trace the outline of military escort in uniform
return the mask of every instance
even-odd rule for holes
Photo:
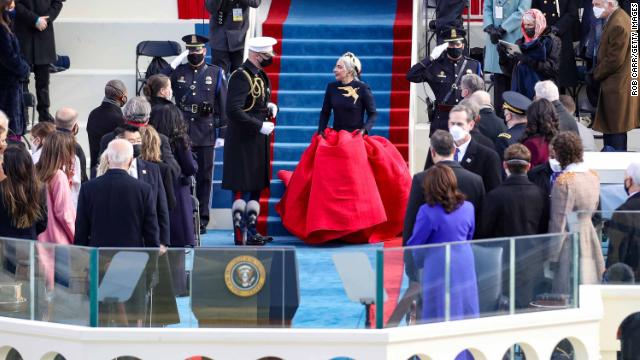
[[[496,150],[502,160],[505,151],[511,144],[519,143],[525,131],[527,124],[527,119],[526,115],[528,107],[531,105],[532,101],[522,94],[512,91],[507,91],[503,93],[503,109],[508,130],[499,134],[495,142]]]
[[[269,37],[256,37],[248,41],[249,56],[242,66],[231,74],[229,81],[229,90],[226,107],[229,123],[226,135],[226,143],[224,155],[222,188],[233,191],[234,202],[232,206],[235,245],[263,245],[273,239],[258,234],[256,226],[260,210],[259,200],[262,190],[268,187],[270,179],[269,168],[269,154],[270,136],[275,126],[273,120],[277,113],[277,106],[270,102],[271,94],[269,79],[263,69],[271,64],[275,55],[273,48],[277,41]]]
[[[205,45],[208,41],[206,37],[194,34],[181,38],[186,44],[187,50],[173,61],[171,65],[175,69],[170,73],[173,92],[176,104],[182,112],[188,127],[188,133],[192,143],[193,151],[197,157],[198,170],[196,174],[196,196],[199,202],[200,220],[200,233],[206,233],[206,227],[209,222],[214,161],[214,147],[224,146],[224,129],[227,123],[226,112],[227,81],[224,72],[220,67],[205,63],[206,50]],[[178,65],[186,55],[189,63]]]
[[[435,103],[429,113],[429,118],[431,122],[430,135],[437,129],[448,130],[448,112],[463,99],[460,89],[460,80],[463,75],[474,73],[482,76],[481,66],[479,62],[463,55],[465,31],[461,30],[451,29],[444,35],[444,43],[434,48],[429,57],[414,65],[406,75],[407,80],[416,83],[427,82],[435,95]]]

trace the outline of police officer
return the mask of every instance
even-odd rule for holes
[[[435,103],[429,113],[429,117],[431,122],[430,135],[437,129],[448,131],[448,113],[463,97],[460,90],[460,80],[463,75],[472,73],[482,76],[481,66],[479,62],[463,55],[465,31],[461,30],[449,29],[444,36],[444,43],[434,48],[429,57],[414,65],[408,72],[406,76],[407,80],[416,83],[427,82],[435,95]]]
[[[262,0],[206,0],[205,4],[207,9],[211,15],[210,22],[210,35],[212,54],[212,60],[214,64],[221,67],[228,73],[238,68],[242,63],[244,52],[244,45],[246,33],[249,25],[249,7],[256,8],[260,6]]]
[[[529,98],[517,92],[511,91],[507,91],[503,93],[503,108],[505,116],[505,120],[508,130],[499,134],[495,142],[496,150],[502,160],[506,148],[515,143],[519,143],[525,131],[527,124],[527,110],[532,102]]]
[[[187,123],[188,131],[197,160],[198,170],[196,174],[196,196],[199,202],[200,220],[200,233],[206,233],[206,227],[209,221],[209,213],[214,161],[214,147],[224,146],[224,128],[227,122],[225,108],[226,104],[227,82],[224,72],[219,66],[205,64],[206,49],[205,44],[209,41],[206,37],[194,34],[183,36],[182,40],[186,43],[187,51],[173,61],[171,66],[176,68],[171,74],[171,83],[176,105],[182,110],[184,118]],[[189,63],[177,65],[186,54]]]
[[[257,233],[256,224],[260,209],[259,202],[261,191],[269,186],[270,177],[269,170],[269,135],[273,132],[275,124],[271,121],[276,116],[277,106],[270,102],[270,81],[263,69],[271,64],[274,56],[273,47],[277,41],[269,37],[257,37],[249,40],[248,45],[249,52],[248,59],[230,77],[227,104],[228,125],[224,155],[222,188],[233,191],[234,203],[232,207],[236,245],[263,245],[271,239]]]

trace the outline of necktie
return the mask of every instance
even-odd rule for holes
[[[460,161],[459,156],[460,151],[458,147],[457,149],[456,147],[454,157],[454,161],[458,162]]]

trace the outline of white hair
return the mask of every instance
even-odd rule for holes
[[[9,120],[7,116],[4,112],[0,110],[0,129],[1,127],[3,131],[7,131],[9,126]]]
[[[629,176],[632,180],[634,185],[639,186],[640,186],[640,162],[632,162],[628,167],[626,171],[627,176]]]
[[[472,93],[485,89],[485,83],[483,78],[476,74],[465,74],[461,79],[461,86],[467,89]]]
[[[123,139],[115,139],[110,142],[106,150],[107,152],[107,157],[109,168],[123,168],[129,164],[133,157],[133,148],[132,144],[128,141]]]
[[[359,79],[360,75],[362,71],[362,66],[360,61],[352,52],[348,52],[343,54],[339,59],[343,64],[347,73],[351,74],[355,79]]]
[[[534,88],[536,97],[539,98],[545,99],[551,102],[559,100],[559,91],[557,86],[553,82],[549,80],[541,81],[536,83]]]
[[[491,98],[489,93],[483,90],[479,90],[479,91],[472,92],[474,93],[469,97],[469,100],[473,101],[479,105],[479,106],[490,105],[491,105]]]
[[[140,123],[148,122],[151,110],[151,105],[145,97],[140,96],[136,96],[128,101],[125,105],[123,109],[123,115],[126,120],[131,122]]]

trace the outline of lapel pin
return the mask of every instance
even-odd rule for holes
[[[469,158],[467,158],[466,161],[467,163],[471,163],[471,159]]]
[[[143,174],[147,174],[147,172],[144,168],[142,171]]]

